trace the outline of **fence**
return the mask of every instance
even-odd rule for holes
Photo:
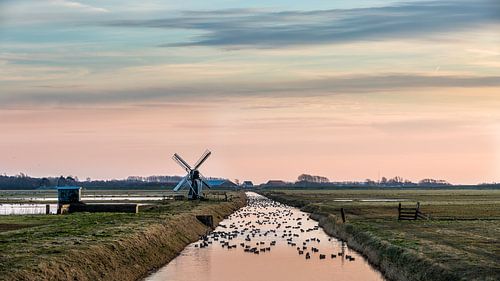
[[[398,210],[398,220],[410,220],[425,219],[425,220],[429,219],[428,216],[427,216],[420,211],[420,202],[417,202],[415,208],[411,207],[412,208],[406,207],[403,208],[401,203],[399,203]]]

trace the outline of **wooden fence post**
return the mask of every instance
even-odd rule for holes
[[[421,203],[417,202],[415,214],[415,220],[417,220],[419,211],[420,204]]]
[[[345,213],[343,208],[341,208],[340,211],[341,211],[341,215],[343,223],[345,223],[346,222]]]
[[[401,220],[401,203],[399,203],[398,210],[398,220]]]

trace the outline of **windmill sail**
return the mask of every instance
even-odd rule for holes
[[[172,158],[182,167],[188,172],[190,172],[192,170],[189,164],[185,161],[176,153],[175,153]]]
[[[206,160],[211,154],[211,152],[207,150],[204,153],[197,162],[194,167],[194,169],[196,169],[200,167]]]

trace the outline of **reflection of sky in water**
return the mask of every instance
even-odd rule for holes
[[[155,196],[94,196],[84,196],[81,201],[156,201],[165,199],[167,200],[171,199],[169,197]],[[355,201],[366,202],[394,202],[407,201],[408,199],[379,198],[378,198],[373,199],[333,199],[333,201],[340,202],[351,202]],[[11,200],[39,201],[57,201],[57,197],[13,197],[7,199]]]
[[[227,228],[218,227],[215,231],[233,231],[229,227],[232,223],[236,224],[239,231],[248,226],[238,227],[249,221],[253,221],[256,228],[260,229],[262,234],[268,230],[276,230],[277,237],[272,232],[266,236],[256,236],[249,242],[245,241],[246,233],[230,240],[231,245],[236,244],[238,248],[229,250],[220,246],[220,239],[206,248],[194,247],[199,241],[190,245],[174,260],[146,279],[147,281],[168,280],[186,281],[197,280],[220,281],[229,280],[233,281],[282,280],[292,281],[299,280],[384,280],[380,273],[376,271],[360,256],[346,247],[339,241],[333,238],[328,242],[329,237],[322,229],[301,233],[300,229],[284,228],[288,225],[296,226],[297,220],[287,220],[301,218],[303,230],[318,226],[317,221],[307,220],[307,214],[295,208],[283,207],[268,207],[267,209],[259,208],[259,212],[278,212],[285,215],[289,210],[292,215],[281,218],[282,226],[277,229],[275,224],[259,225],[255,223],[258,219],[253,215],[241,218],[236,213],[221,223],[227,226]],[[319,249],[319,253],[312,254],[311,259],[306,260],[304,255],[298,255],[296,247],[287,244],[286,238],[281,238],[284,230],[301,235],[292,239],[301,247],[304,240],[310,238],[319,238],[320,242],[309,242],[307,245],[309,250],[313,246]],[[256,254],[244,252],[239,243],[250,244],[254,246],[256,242],[264,241],[267,248],[272,240],[277,241],[276,246],[272,247],[270,252]],[[346,254],[354,257],[355,261],[348,261],[338,256],[332,260],[330,254],[337,254],[342,251]],[[248,206],[241,210],[239,214],[258,210]],[[326,260],[319,260],[319,254],[327,254]],[[255,196],[254,192],[249,195]],[[259,219],[263,220],[262,215]]]
[[[45,214],[46,212],[46,206],[47,204],[0,204],[0,215],[17,215],[40,214]],[[50,213],[54,215],[57,211],[57,204],[49,204],[47,205],[50,205]]]
[[[81,201],[155,201],[162,200],[165,198],[161,196],[119,196],[84,196]],[[13,197],[7,199],[9,200],[42,201],[56,201],[59,199],[56,197]],[[167,196],[165,199],[169,199]]]

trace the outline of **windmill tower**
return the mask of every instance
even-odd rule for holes
[[[172,159],[178,163],[187,173],[187,174],[176,186],[173,190],[176,192],[185,186],[189,186],[188,198],[189,200],[202,199],[204,198],[202,192],[203,186],[210,188],[203,175],[199,172],[199,168],[206,160],[211,154],[210,150],[206,150],[200,158],[193,167],[192,167],[175,152]]]

